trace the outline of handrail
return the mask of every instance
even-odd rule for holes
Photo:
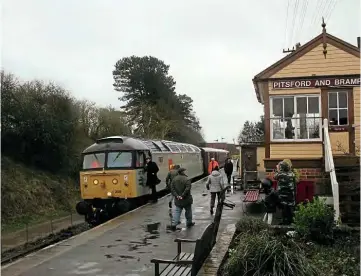
[[[338,225],[340,217],[339,200],[339,186],[337,181],[334,163],[331,144],[328,129],[329,128],[328,119],[325,118],[323,121],[324,138],[324,142],[325,164],[325,170],[330,173],[330,177],[332,190],[333,198],[333,204],[335,212],[335,220]]]

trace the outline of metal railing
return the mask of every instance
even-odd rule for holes
[[[333,205],[335,212],[335,220],[338,225],[340,217],[339,198],[339,186],[337,181],[334,163],[331,144],[328,129],[329,128],[328,119],[324,119],[323,121],[324,141],[324,149],[325,157],[324,155],[325,163],[325,171],[330,173],[330,177],[332,190],[333,200]]]
[[[8,250],[34,242],[39,239],[43,239],[47,237],[52,234],[55,234],[65,229],[84,223],[84,217],[79,215],[72,210],[70,210],[68,214],[64,213],[64,216],[51,218],[40,223],[35,224],[25,223],[25,227],[17,231],[6,233],[2,233],[1,242],[1,251],[2,253]]]

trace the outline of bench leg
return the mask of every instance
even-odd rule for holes
[[[159,263],[155,263],[155,276],[159,276],[159,272],[160,274],[159,269]]]

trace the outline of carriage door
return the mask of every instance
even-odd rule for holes
[[[242,159],[242,164],[239,165],[241,166],[242,178],[244,175],[245,170],[246,172],[246,179],[249,180],[256,180],[257,178],[257,148],[255,147],[242,147],[242,156],[241,161]]]

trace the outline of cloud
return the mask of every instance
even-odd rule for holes
[[[316,1],[310,1],[301,29],[302,7],[299,7],[293,28],[293,7],[291,2],[286,26],[287,1],[279,0],[248,1],[230,0],[225,2],[212,0],[185,1],[147,0],[132,1],[102,0],[53,1],[45,0],[4,0],[2,14],[3,32],[2,65],[7,70],[24,79],[36,78],[55,81],[70,91],[78,98],[86,98],[96,102],[100,105],[112,105],[118,108],[121,104],[117,99],[121,95],[113,90],[112,70],[117,60],[125,56],[134,55],[153,55],[163,60],[170,65],[170,72],[176,80],[178,93],[187,94],[193,98],[195,110],[200,119],[207,140],[211,141],[223,137],[230,142],[236,137],[245,120],[257,120],[263,112],[263,107],[257,101],[251,79],[258,73],[284,56],[281,48],[293,46],[298,40],[303,44],[321,32],[320,19],[322,15],[327,15],[331,9],[317,8]],[[359,1],[355,0],[337,2],[327,26],[329,32],[351,43],[355,43],[360,31],[359,24]]]

